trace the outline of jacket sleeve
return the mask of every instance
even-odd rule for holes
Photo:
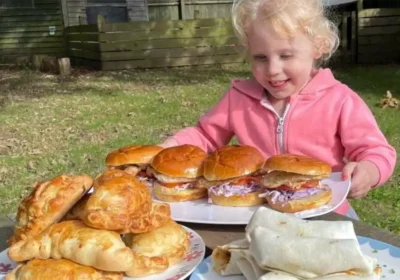
[[[184,128],[172,136],[178,143],[179,145],[190,144],[200,147],[206,152],[210,152],[229,143],[234,134],[231,128],[230,117],[230,102],[231,90],[229,90],[214,107],[201,117],[197,125],[198,126]]]
[[[377,123],[371,111],[362,99],[355,93],[348,89],[351,93],[345,100],[342,107],[339,128],[341,140],[345,149],[345,156],[351,161],[356,161],[367,160],[373,162],[379,170],[380,176],[377,186],[384,184],[391,176],[394,170],[396,162],[396,151],[387,141],[385,137],[379,128]]]

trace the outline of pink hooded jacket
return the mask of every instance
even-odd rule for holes
[[[179,144],[192,144],[198,146],[204,150],[210,152],[229,143],[232,137],[236,136],[240,144],[253,146],[259,149],[266,158],[281,153],[288,153],[311,156],[329,163],[334,171],[341,171],[344,165],[344,158],[353,161],[369,160],[375,164],[379,170],[380,174],[378,185],[385,183],[392,174],[396,161],[396,151],[388,143],[378,126],[371,111],[359,96],[345,85],[336,80],[329,69],[321,69],[298,95],[291,96],[289,103],[282,117],[277,115],[268,101],[262,86],[253,79],[247,80],[233,80],[231,88],[211,110],[201,117],[196,127],[188,127],[176,133],[173,137]],[[349,209],[349,204],[347,200],[335,212],[345,215]]]

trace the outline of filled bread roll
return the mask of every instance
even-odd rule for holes
[[[107,169],[96,177],[95,178],[93,183],[93,187],[96,188],[99,186],[104,185],[106,182],[111,180],[117,177],[132,177],[133,175],[123,170],[117,169]]]
[[[10,245],[20,240],[35,236],[40,233],[51,225],[59,221],[67,212],[90,188],[93,182],[92,178],[86,175],[76,176],[61,175],[48,181],[44,181],[36,183],[32,192],[20,204],[17,213],[13,236],[9,240]]]
[[[136,266],[126,272],[127,276],[143,276],[158,272],[151,266],[156,266],[162,269],[158,262],[153,261],[165,258],[167,266],[163,268],[165,269],[174,265],[182,260],[189,249],[190,245],[190,239],[188,234],[184,228],[171,219],[170,218],[166,224],[156,229],[149,232],[138,234],[127,234],[124,238],[126,243],[133,251],[137,255],[149,258],[149,262],[141,268]],[[158,259],[153,258],[158,257]]]
[[[91,266],[97,269],[108,271],[115,271],[122,272],[127,270],[132,266],[133,258],[132,250],[125,245],[118,233],[104,230],[100,230],[88,227],[82,221],[66,221],[53,225],[35,237],[17,242],[10,247],[8,253],[10,259],[16,262],[21,262],[33,259],[50,259],[48,258],[59,259],[64,258],[86,266]]]
[[[133,176],[129,175],[111,178],[100,185],[97,185],[94,191],[88,199],[84,208],[83,221],[88,225],[95,228],[117,231],[123,231],[130,228],[132,223],[141,217],[150,213],[152,205],[152,201],[150,191],[145,185],[141,183]]]
[[[159,227],[165,224],[170,218],[171,212],[169,204],[165,203],[159,203],[153,201],[152,203],[150,212],[147,213],[135,219],[129,221],[130,227],[117,231],[122,234],[129,233],[141,233],[150,231]],[[66,215],[63,220],[80,220],[85,221],[85,206],[91,195],[92,194],[86,194]]]
[[[123,276],[122,273],[112,272],[107,272],[99,271],[91,267],[80,265],[68,260],[62,259],[59,260],[51,259],[45,260],[32,260],[24,264],[19,265],[4,278],[7,280],[122,280]]]
[[[62,221],[71,220],[79,220],[83,221],[84,219],[84,210],[87,203],[91,195],[91,193],[86,193],[73,207],[69,210],[63,218]]]
[[[136,219],[131,221],[131,224],[129,228],[125,229],[122,233],[144,233],[152,231],[164,225],[170,220],[171,216],[171,212],[170,205],[166,203],[161,203],[153,201],[150,212]]]

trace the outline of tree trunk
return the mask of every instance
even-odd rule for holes
[[[66,57],[62,58],[59,58],[58,61],[59,72],[61,76],[67,76],[71,74],[71,69],[70,58]]]

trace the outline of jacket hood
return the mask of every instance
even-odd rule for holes
[[[305,87],[300,91],[299,95],[315,95],[319,92],[324,91],[335,86],[336,85],[341,83],[335,79],[330,69],[320,69],[317,73]],[[232,81],[232,87],[240,92],[256,99],[261,100],[263,95],[264,89],[254,78],[245,80],[241,80],[237,79]]]

